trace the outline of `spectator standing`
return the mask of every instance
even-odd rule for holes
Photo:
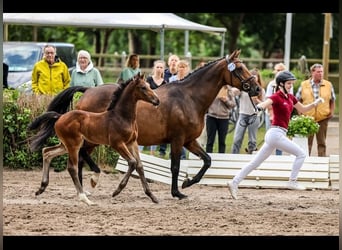
[[[324,73],[322,64],[313,64],[310,69],[311,76],[309,79],[302,82],[296,94],[297,99],[303,102],[303,104],[307,104],[317,100],[320,98],[324,98],[324,103],[318,104],[314,109],[304,112],[300,112],[306,115],[313,117],[318,124],[320,125],[319,130],[316,134],[308,137],[308,142],[309,156],[311,152],[314,136],[316,136],[317,144],[317,148],[318,156],[322,157],[326,157],[326,140],[328,124],[329,119],[333,117],[334,112],[335,108],[335,102],[336,98],[333,86],[331,82],[322,78]]]
[[[169,77],[169,81],[168,82],[170,83],[175,81],[184,79],[190,72],[189,63],[185,60],[179,60],[177,64],[177,73]]]
[[[275,76],[275,78],[271,80],[268,84],[266,88],[265,98],[269,98],[271,95],[275,93],[276,85],[275,79],[278,73],[287,69],[284,63],[278,63],[276,64],[275,64],[273,73]],[[271,104],[265,111],[265,127],[267,131],[270,127],[273,119],[273,112]],[[282,151],[278,149],[276,149],[275,152],[276,155],[282,155]]]
[[[250,97],[248,93],[244,91],[240,91],[239,100],[240,105],[239,112],[239,117],[236,123],[232,148],[232,154],[239,154],[246,130],[248,130],[248,145],[245,150],[248,154],[252,154],[252,152],[257,150],[257,133],[259,124],[258,113],[255,106],[265,100],[265,91],[263,87],[263,82],[261,78],[261,75],[258,69],[255,68],[251,70],[251,74],[256,78],[256,82],[262,90],[258,96]]]
[[[176,75],[172,75],[169,79],[170,84],[172,82],[173,82],[184,79],[190,72],[189,64],[188,61],[184,60],[179,60],[177,64],[177,73]],[[181,155],[181,159],[186,159],[186,150],[183,146],[182,148]]]
[[[168,82],[170,77],[177,74],[177,64],[179,61],[180,60],[178,56],[174,54],[171,54],[168,58],[168,67],[169,68],[165,69],[164,76],[165,81]],[[159,156],[161,157],[165,157],[167,148],[167,144],[161,144],[159,147]]]
[[[94,66],[91,60],[91,57],[88,51],[84,50],[80,50],[78,53],[76,67],[72,72],[70,86],[76,86],[95,87],[103,84],[103,81],[100,73],[98,69],[94,67]]]
[[[67,65],[56,55],[56,47],[49,44],[44,47],[44,54],[43,59],[37,62],[34,66],[32,73],[32,89],[35,94],[45,94],[54,95],[65,89],[69,87],[71,78],[68,69]]]
[[[146,81],[149,83],[151,88],[154,89],[155,89],[161,86],[162,85],[167,83],[165,79],[164,78],[165,62],[162,60],[157,60],[155,61],[154,62],[153,67],[151,75],[147,77]]]
[[[155,60],[153,66],[152,73],[151,75],[147,77],[146,81],[150,84],[151,89],[155,89],[161,86],[162,85],[166,84],[166,82],[164,78],[165,64],[166,63],[162,60]],[[155,145],[151,145],[150,148],[150,153],[151,155],[155,155],[155,153],[157,146]]]
[[[140,60],[139,55],[135,54],[131,54],[127,59],[126,63],[126,67],[122,70],[118,78],[117,83],[119,83],[124,82],[134,77],[136,74],[141,73],[140,64]]]
[[[169,68],[165,69],[164,75],[164,79],[167,81],[165,82],[169,82],[169,78],[177,74],[177,65],[180,60],[180,58],[176,55],[173,54],[169,56],[168,61],[168,67]]]
[[[206,115],[206,128],[207,134],[206,153],[213,153],[213,148],[215,140],[216,134],[217,132],[218,136],[218,153],[225,153],[226,148],[226,144],[225,142],[228,131],[229,121],[229,117],[230,109],[234,108],[236,104],[234,95],[231,87],[225,84],[221,89],[211,105],[210,106]]]
[[[233,199],[237,199],[238,185],[250,172],[256,168],[266,159],[270,156],[275,148],[278,148],[295,156],[294,163],[293,161],[292,169],[287,186],[288,189],[299,190],[305,190],[306,188],[297,182],[297,177],[306,157],[304,150],[286,136],[289,121],[294,107],[298,112],[306,112],[316,107],[324,100],[320,98],[312,102],[305,105],[298,101],[293,94],[289,93],[296,78],[290,71],[281,71],[276,78],[276,92],[263,102],[257,104],[258,109],[262,110],[271,105],[273,106],[274,114],[273,122],[271,128],[266,131],[264,143],[253,159],[236,174],[232,181],[228,181],[228,188]]]

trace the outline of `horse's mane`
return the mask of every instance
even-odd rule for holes
[[[199,71],[203,70],[211,65],[216,63],[216,62],[221,60],[226,57],[225,56],[220,58],[219,58],[213,61],[210,61],[208,62],[203,66],[196,69],[190,73],[181,80],[174,81],[177,82],[182,82],[190,78]]]
[[[132,77],[125,82],[120,83],[117,89],[113,92],[111,102],[108,107],[107,110],[108,111],[113,109],[118,101],[121,95],[124,90],[128,85],[128,84],[134,80]]]

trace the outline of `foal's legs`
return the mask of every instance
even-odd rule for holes
[[[185,188],[190,186],[194,184],[199,182],[207,170],[211,165],[211,158],[199,144],[197,141],[198,140],[194,140],[192,141],[186,145],[186,147],[189,151],[198,156],[204,161],[203,165],[199,172],[190,180],[189,178],[185,179],[182,185],[182,188]]]
[[[50,164],[52,159],[56,157],[64,154],[67,153],[67,152],[63,144],[60,143],[60,144],[54,146],[46,147],[42,149],[43,161],[43,174],[41,183],[41,187],[39,189],[35,194],[38,195],[44,192],[49,183],[49,170]]]
[[[136,170],[138,173],[144,190],[145,194],[151,198],[154,203],[158,203],[158,199],[153,195],[151,190],[150,189],[147,181],[145,177],[144,172],[143,166],[140,158],[138,144],[134,144],[131,150],[132,153],[137,160]]]
[[[158,203],[158,202],[157,198],[153,195],[149,187],[146,179],[144,175],[143,167],[140,159],[138,145],[136,142],[134,144],[129,146],[129,148],[123,143],[115,148],[115,149],[128,163],[128,169],[116,190],[113,193],[113,197],[119,194],[127,184],[130,177],[133,171],[136,170],[138,173],[146,195],[149,196],[154,203]]]

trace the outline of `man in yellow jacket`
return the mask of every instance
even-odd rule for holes
[[[39,94],[43,94],[54,95],[65,89],[69,87],[71,78],[68,69],[67,65],[59,59],[56,55],[56,47],[52,45],[46,45],[44,48],[44,55],[43,59],[37,62],[34,66],[32,74],[32,89],[34,93]]]
[[[305,105],[312,102],[316,100],[320,97],[324,99],[324,102],[319,104],[314,108],[303,114],[313,117],[317,123],[318,122],[320,126],[319,130],[316,134],[318,156],[325,157],[326,155],[326,140],[328,124],[329,119],[333,117],[335,106],[335,94],[333,86],[331,82],[323,79],[323,66],[320,64],[313,64],[310,69],[311,74],[311,78],[302,82],[298,90],[296,95],[297,99],[301,101]],[[312,147],[314,135],[308,137],[308,142],[309,154],[310,156]]]

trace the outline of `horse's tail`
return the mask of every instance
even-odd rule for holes
[[[48,111],[38,117],[28,125],[28,130],[35,130],[39,128],[40,128],[39,132],[35,135],[29,138],[30,144],[30,148],[33,152],[38,150],[46,143],[47,139],[55,135],[54,125],[59,118],[62,114],[52,111]]]
[[[54,98],[50,103],[47,109],[47,111],[54,111],[60,114],[64,114],[65,113],[69,110],[73,100],[73,97],[76,92],[80,92],[84,93],[89,87],[79,86],[73,86],[64,90],[54,97]]]

